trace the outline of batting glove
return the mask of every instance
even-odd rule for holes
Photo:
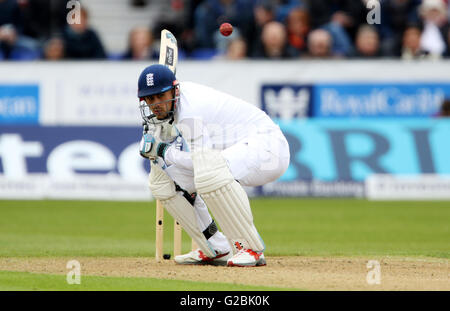
[[[156,139],[152,134],[148,133],[144,133],[140,143],[140,155],[145,158],[149,158],[150,160],[154,160],[158,157],[164,158],[165,153],[170,144],[162,142]]]

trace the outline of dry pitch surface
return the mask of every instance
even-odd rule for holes
[[[183,266],[177,265],[171,260],[167,260],[162,263],[157,263],[151,258],[102,258],[85,257],[81,258],[0,258],[0,270],[56,274],[67,274],[66,264],[69,259],[77,259],[81,264],[82,275],[129,277],[150,277],[154,278],[229,283],[236,284],[270,286],[311,290],[450,290],[450,269],[449,260],[434,258],[419,258],[381,257],[368,258],[364,257],[267,257],[268,265],[264,267],[250,268],[199,266]],[[369,270],[367,264],[369,260],[379,260],[381,273],[381,284],[368,285],[366,278]]]

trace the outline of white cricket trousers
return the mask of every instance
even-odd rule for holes
[[[254,134],[244,141],[238,143],[227,148],[222,151],[223,156],[227,162],[230,170],[235,179],[243,186],[247,186],[251,187],[260,186],[276,180],[287,170],[289,164],[290,156],[288,143],[280,129],[273,130]],[[195,188],[193,171],[179,168],[175,164],[165,169],[165,170],[174,181],[189,193],[196,192]],[[199,226],[201,231],[205,230],[212,220],[208,210],[205,204],[201,198],[197,197],[194,205],[197,215]],[[230,247],[226,238],[221,232],[217,232],[214,236],[209,239],[215,249],[222,253],[230,251]]]

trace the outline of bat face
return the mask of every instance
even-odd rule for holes
[[[178,54],[177,41],[174,35],[168,30],[165,29],[161,31],[161,38],[160,53],[159,64],[165,65],[175,73],[176,73],[176,69]]]

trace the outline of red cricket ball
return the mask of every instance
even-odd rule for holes
[[[229,36],[233,31],[233,26],[229,23],[222,23],[220,27],[220,31],[223,36]]]

